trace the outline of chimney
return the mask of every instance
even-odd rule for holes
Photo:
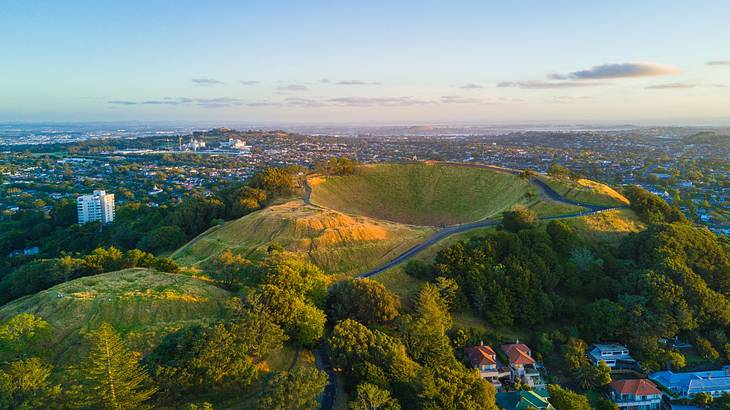
[[[483,340],[480,340],[480,346],[484,346]]]

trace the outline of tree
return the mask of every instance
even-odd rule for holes
[[[537,225],[538,218],[535,212],[523,206],[515,206],[513,210],[504,212],[502,220],[502,225],[506,231],[517,232],[521,230],[531,228]]]
[[[356,166],[360,164],[358,162],[346,157],[334,157],[327,160],[328,161],[319,162],[316,166],[317,171],[326,175],[349,175],[354,173]]]
[[[610,384],[612,380],[611,375],[611,369],[602,359],[597,366],[594,366],[593,384],[595,387],[602,388]]]
[[[244,283],[252,268],[252,264],[242,256],[238,254],[233,254],[230,250],[226,250],[213,259],[209,266],[210,276],[221,284],[225,289],[232,290]]]
[[[263,190],[272,195],[287,195],[293,193],[297,187],[297,183],[294,172],[292,170],[283,168],[275,168],[271,167],[260,171],[252,177],[250,185],[251,187]]]
[[[615,337],[623,331],[624,327],[624,320],[623,307],[621,304],[613,302],[607,299],[600,299],[584,307],[583,311],[584,315],[584,319],[581,324],[582,334],[589,339],[594,340],[602,340]]]
[[[588,390],[593,388],[595,384],[594,379],[595,374],[593,366],[589,365],[582,365],[573,371],[574,377],[578,385],[581,389]]]
[[[465,410],[497,410],[494,387],[488,382],[480,378],[478,372],[467,370],[460,366],[437,366],[433,368],[429,367],[422,368],[417,380],[419,408],[432,409]]]
[[[238,218],[262,207],[266,204],[268,197],[267,192],[263,190],[243,185],[222,193],[226,207],[226,216],[230,219]]]
[[[563,360],[567,371],[573,372],[582,367],[590,364],[586,355],[586,344],[582,339],[570,338],[567,344],[563,346]]]
[[[451,327],[451,317],[448,311],[448,307],[440,295],[437,287],[430,283],[426,283],[414,300],[414,314],[403,316],[399,322],[403,340],[409,354],[417,361],[425,366],[452,365],[456,363],[450,341],[445,332]]]
[[[418,279],[431,280],[435,274],[433,265],[423,261],[419,260],[411,260],[406,263],[403,269],[406,274],[410,276],[414,277]]]
[[[6,369],[0,370],[0,408],[6,409],[59,408],[58,398],[61,393],[61,386],[50,383],[50,378],[53,368],[37,357],[10,362]]]
[[[559,178],[563,178],[567,177],[570,173],[569,169],[559,164],[555,163],[554,163],[549,166],[547,173],[552,177]]]
[[[549,222],[546,227],[546,231],[550,237],[554,248],[559,252],[566,254],[570,252],[578,243],[578,239],[574,229],[564,221],[556,220]]]
[[[225,205],[219,199],[213,198],[207,198],[200,196],[193,196],[188,198],[175,208],[170,217],[171,223],[181,228],[190,238],[210,228],[212,220],[224,216],[225,210]]]
[[[713,397],[709,393],[701,392],[702,393],[697,393],[692,399],[691,401],[692,403],[701,407],[704,407],[711,404],[713,401]]]
[[[162,272],[171,273],[179,273],[180,268],[175,261],[170,258],[157,258],[154,263],[154,268]]]
[[[359,359],[363,355],[376,343],[376,337],[372,331],[358,322],[350,319],[346,319],[336,324],[327,342],[333,363],[337,367],[346,368],[351,368]]]
[[[598,397],[594,405],[595,409],[596,410],[619,410],[620,408],[618,405],[609,399],[605,397]]]
[[[297,342],[304,347],[311,348],[315,346],[319,340],[323,337],[326,323],[326,316],[323,311],[314,306],[300,302],[296,304],[293,323],[290,327],[290,334],[293,340]]]
[[[299,367],[289,371],[280,372],[270,379],[263,391],[259,396],[257,402],[257,407],[261,409],[294,410],[312,410],[317,408],[318,404],[317,398],[323,391],[328,381],[328,377],[325,372],[309,367]]]
[[[459,285],[454,279],[441,276],[441,277],[436,278],[434,283],[438,290],[441,297],[444,301],[450,311],[458,310],[466,305],[466,301],[461,300],[463,296],[460,291]]]
[[[719,357],[719,353],[706,338],[702,337],[696,337],[695,343],[698,353],[704,358],[708,360],[717,360]]]
[[[160,382],[162,389],[161,393],[166,396],[184,396],[194,392],[217,391],[224,391],[241,388],[251,383],[258,374],[257,364],[266,359],[272,351],[280,350],[286,337],[282,329],[261,312],[253,312],[234,305],[232,323],[209,326],[193,326],[166,336],[154,351],[145,358],[155,377]]]
[[[148,232],[140,241],[137,246],[143,250],[155,253],[166,250],[171,250],[183,244],[187,239],[186,233],[178,225],[164,225],[156,228]]]
[[[39,342],[43,341],[48,336],[49,325],[45,320],[38,316],[27,313],[21,313],[12,317],[8,320],[0,324],[0,352],[9,353],[11,357],[26,356],[37,351]]]
[[[548,384],[549,399],[550,403],[558,410],[592,410],[587,397],[563,388],[558,385],[552,384]]]
[[[349,408],[352,410],[400,410],[401,407],[397,400],[393,399],[389,391],[369,383],[362,383],[357,386],[354,400],[349,403]]]
[[[131,352],[110,324],[102,323],[98,329],[90,333],[88,337],[90,350],[85,369],[85,376],[89,387],[88,398],[94,407],[106,409],[129,409],[145,407],[145,402],[156,392],[157,388],[152,386],[146,370],[139,364],[139,360],[135,354]]]
[[[350,279],[335,283],[330,289],[327,299],[327,311],[330,318],[336,321],[344,319],[351,318],[365,324],[382,324],[392,321],[398,314],[399,298],[378,282],[366,279],[362,280],[354,280]]]
[[[586,273],[595,268],[599,268],[603,266],[603,260],[594,256],[593,252],[589,249],[585,247],[581,247],[573,250],[570,254],[570,260],[576,267],[580,272]]]

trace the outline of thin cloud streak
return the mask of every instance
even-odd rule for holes
[[[283,85],[276,88],[280,91],[289,91],[298,92],[307,91],[310,89],[306,86],[301,84],[290,84],[286,85]]]
[[[249,81],[243,80],[242,80],[238,82],[241,83],[239,84],[246,86],[251,86],[260,84],[260,81],[252,80],[247,80]]]
[[[459,87],[459,88],[467,90],[483,89],[484,87],[478,84],[472,83],[468,83]]]
[[[342,106],[359,107],[384,106],[387,107],[408,106],[425,105],[436,103],[434,101],[418,99],[408,96],[402,97],[344,97],[332,98],[326,101]]]
[[[512,87],[512,88],[535,89],[555,89],[574,88],[589,87],[610,85],[611,83],[606,82],[584,81],[554,81],[532,80],[527,81],[505,82],[498,83],[497,87],[506,88]]]
[[[707,62],[706,65],[711,66],[730,66],[730,60],[711,60]]]
[[[447,95],[440,98],[440,103],[451,104],[483,104],[484,100],[478,98],[474,98],[466,97],[455,95]]]
[[[354,86],[361,85],[378,85],[381,83],[375,82],[371,82],[360,80],[342,80],[344,81],[339,81],[335,84],[338,85]]]
[[[138,103],[137,102],[126,100],[112,100],[108,101],[108,104],[115,105],[135,105]]]
[[[225,84],[223,82],[212,78],[194,78],[191,80],[195,85],[200,86],[204,86],[208,87]]]
[[[636,62],[632,63],[608,64],[597,65],[585,70],[581,70],[566,74],[553,74],[549,76],[552,80],[596,80],[626,78],[643,77],[649,77],[671,75],[680,73],[679,69],[675,67],[658,63],[646,62]]]
[[[650,90],[675,89],[688,89],[702,87],[719,88],[723,88],[727,87],[723,84],[706,84],[688,83],[677,82],[673,83],[658,84],[645,87],[645,89]]]

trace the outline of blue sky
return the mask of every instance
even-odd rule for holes
[[[25,1],[5,0],[0,11],[0,121],[185,120],[394,123],[423,122],[578,121],[727,121],[730,113],[730,1],[614,1],[610,2],[554,1],[495,2],[491,1],[371,1],[355,2],[333,1]]]

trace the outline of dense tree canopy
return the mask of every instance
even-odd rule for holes
[[[330,318],[335,321],[347,318],[354,319],[365,324],[386,323],[392,321],[398,315],[399,299],[381,284],[377,282],[365,279],[366,280],[347,280],[335,283],[330,289],[327,301],[327,311]]]

